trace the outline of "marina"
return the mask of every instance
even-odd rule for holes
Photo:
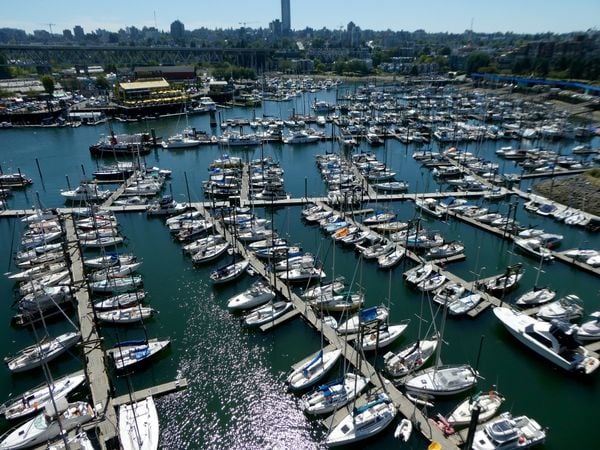
[[[477,389],[490,390],[496,384],[519,413],[530,415],[550,429],[545,448],[563,448],[569,437],[560,434],[557,414],[536,404],[535,397],[552,385],[559,401],[574,397],[581,399],[598,394],[597,373],[584,383],[521,351],[491,313],[493,307],[511,305],[517,295],[537,283],[552,284],[561,294],[574,293],[585,299],[586,314],[598,309],[598,277],[600,268],[566,255],[567,248],[598,248],[598,235],[579,227],[575,228],[525,210],[522,205],[531,200],[526,176],[516,187],[504,187],[508,199],[496,203],[483,199],[494,187],[485,177],[483,189],[455,191],[411,157],[424,146],[405,142],[398,132],[378,149],[361,140],[358,147],[346,151],[336,138],[292,148],[282,143],[267,143],[248,149],[225,148],[214,145],[176,152],[154,148],[144,159],[147,166],[159,165],[173,172],[164,187],[177,202],[200,213],[200,217],[214,227],[214,231],[201,231],[198,237],[221,234],[235,251],[203,266],[192,265],[164,225],[164,218],[147,215],[148,204],[115,205],[138,175],[134,173],[127,183],[116,183],[99,208],[116,214],[120,229],[127,238],[127,251],[134,251],[143,261],[144,288],[152,298],[152,307],[162,311],[158,317],[145,320],[142,328],[98,327],[94,319],[73,218],[83,204],[66,204],[59,194],[65,179],[76,180],[92,172],[94,164],[84,144],[96,141],[89,128],[39,130],[57,143],[69,140],[82,151],[77,160],[58,166],[63,146],[57,144],[42,165],[32,187],[14,194],[0,214],[0,231],[11,238],[0,243],[0,255],[10,262],[23,226],[19,219],[35,212],[38,206],[55,208],[63,215],[79,329],[83,339],[76,352],[82,351],[96,419],[85,427],[95,430],[95,442],[103,448],[114,448],[118,406],[154,396],[161,425],[161,447],[211,446],[211,438],[189,426],[190,417],[180,410],[183,403],[218,440],[218,446],[273,446],[284,441],[300,447],[319,448],[329,432],[355,407],[368,404],[375,394],[386,393],[399,412],[398,423],[404,416],[414,423],[413,439],[424,446],[435,440],[444,448],[455,448],[465,443],[465,433],[447,435],[429,420],[436,413],[412,400],[403,387],[382,372],[382,350],[364,355],[325,322],[322,313],[301,297],[309,284],[287,284],[268,267],[268,260],[259,260],[240,239],[244,228],[226,225],[218,207],[235,205],[247,208],[283,236],[317,257],[328,278],[343,275],[348,282],[360,284],[367,306],[390,303],[390,325],[411,318],[405,335],[390,350],[424,336],[425,328],[440,320],[442,308],[428,306],[435,293],[423,292],[405,282],[401,275],[424,263],[423,250],[411,243],[408,232],[390,245],[404,255],[396,267],[383,270],[342,243],[333,245],[333,239],[302,219],[302,210],[313,204],[344,221],[345,226],[391,242],[392,233],[376,232],[363,221],[382,209],[393,212],[417,238],[420,230],[443,235],[444,242],[462,241],[464,252],[428,261],[436,274],[481,296],[481,301],[462,318],[447,317],[443,362],[472,363],[480,376]],[[372,387],[355,402],[318,421],[303,416],[296,395],[287,391],[281,376],[320,347],[325,351],[339,349],[345,362],[337,362],[334,373],[349,365],[369,379]],[[465,214],[465,209],[447,209],[437,218],[415,209],[416,200],[429,197],[440,204],[450,196],[480,208],[498,212],[522,224],[565,236],[560,248],[551,250],[556,261],[548,264],[514,251],[515,229],[510,221],[499,227]],[[258,331],[239,327],[240,314],[228,312],[224,300],[247,288],[251,279],[258,277],[271,284],[280,299],[293,305],[288,312],[261,325]],[[144,369],[123,375],[106,364],[116,343],[141,337],[169,338],[171,346]],[[354,185],[365,190],[350,194],[357,200],[345,203],[343,195],[335,200],[314,163],[317,156],[336,154],[350,164]],[[226,153],[240,157],[241,174],[238,194],[216,197],[202,187],[209,166]],[[410,185],[407,192],[388,194],[376,192],[352,156],[371,153]],[[250,161],[268,156],[283,167],[285,192],[281,197],[257,198]],[[209,274],[238,256],[247,259],[252,273],[223,284],[211,284]],[[485,292],[483,286],[517,265],[525,272],[514,292]],[[23,129],[2,130],[0,139],[34,152],[38,137]],[[498,142],[482,140],[479,144],[464,143],[464,147],[493,158]],[[527,389],[511,375],[513,368],[529,376],[544,377],[544,381]],[[391,428],[369,441],[373,448],[387,448],[395,443]],[[6,375],[7,392],[24,391],[35,377],[19,380]],[[8,163],[32,175],[37,170],[25,154]],[[2,336],[23,348],[30,340],[11,327]],[[72,355],[51,366],[59,372],[75,368],[78,362]],[[434,411],[446,413],[457,400],[437,397]],[[54,319],[46,325],[54,336],[69,326]],[[207,117],[197,116],[189,121],[199,129],[209,129]],[[317,96],[334,101],[334,92],[321,92],[298,101],[311,102]],[[460,143],[433,142],[430,149],[442,151]],[[460,169],[464,162],[454,155],[445,166]],[[0,289],[11,297],[11,281],[2,279]],[[143,124],[114,124],[128,131],[139,130]],[[585,344],[592,357],[599,350],[597,341]],[[227,115],[249,114],[246,110],[234,107]],[[243,434],[235,433],[229,419],[243,427]],[[477,356],[481,335],[487,335],[481,355]],[[164,119],[165,130],[176,124],[174,119]],[[261,395],[249,404],[240,399]],[[251,416],[261,424],[250,428]],[[572,406],[566,406],[567,413],[577,415]],[[524,314],[535,314],[538,310],[529,308]],[[263,101],[264,111],[273,105]]]

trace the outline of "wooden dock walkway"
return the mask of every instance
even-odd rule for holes
[[[124,404],[128,404],[132,402],[136,402],[149,396],[156,397],[183,390],[188,387],[188,381],[185,379],[179,379],[159,385],[153,386],[149,388],[139,390],[129,394],[122,395],[113,399],[112,403],[114,407],[117,407]]]
[[[455,449],[459,448],[451,441],[447,439],[439,429],[430,426],[427,419],[411,401],[388,380],[377,373],[374,367],[360,355],[353,346],[348,345],[344,337],[339,335],[328,325],[322,322],[312,309],[282,281],[268,273],[263,263],[259,260],[238,241],[234,237],[222,224],[215,220],[215,227],[238,252],[250,261],[253,268],[264,278],[270,282],[275,290],[289,301],[291,301],[307,322],[316,330],[322,330],[325,337],[329,343],[342,350],[342,355],[364,376],[369,378],[376,388],[387,392],[403,416],[411,418],[423,435],[431,441],[441,442],[443,449]],[[210,214],[204,207],[199,210],[208,218]]]
[[[112,391],[107,372],[105,354],[102,348],[102,340],[94,323],[94,316],[89,296],[83,268],[82,256],[75,232],[74,220],[72,216],[66,218],[65,223],[66,233],[73,277],[74,295],[77,302],[77,308],[82,339],[82,349],[84,356],[86,374],[92,396],[93,404],[100,417],[96,427],[98,439],[102,449],[107,448],[106,442],[116,438],[116,427],[117,419],[115,410],[112,403]]]

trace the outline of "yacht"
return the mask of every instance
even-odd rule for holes
[[[575,340],[573,328],[556,320],[551,323],[539,320],[505,307],[496,307],[493,314],[502,322],[509,332],[521,342],[534,351],[560,367],[566,370],[584,374],[590,374],[598,368],[600,361],[596,358],[589,356],[588,351]]]
[[[496,419],[475,432],[472,449],[475,450],[503,450],[524,449],[545,442],[546,433],[536,421],[525,416],[513,417],[510,412],[505,412]]]

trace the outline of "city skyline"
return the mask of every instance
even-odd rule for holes
[[[565,3],[557,0],[533,0],[524,2],[513,0],[495,3],[458,0],[450,4],[442,0],[432,0],[426,3],[411,4],[390,0],[376,0],[369,2],[354,0],[331,0],[323,3],[314,0],[291,1],[291,29],[319,28],[339,29],[351,21],[363,29],[383,30],[387,29],[413,31],[419,29],[434,33],[439,32],[461,33],[472,28],[476,32],[510,32],[530,34],[548,32],[562,33],[597,28],[600,15],[600,3],[583,0],[572,0],[565,9]],[[169,3],[167,9],[164,2],[153,0],[145,1],[143,9],[137,4],[112,0],[94,3],[85,3],[68,0],[50,3],[39,0],[32,0],[28,2],[11,3],[0,18],[0,27],[19,28],[29,33],[41,29],[59,34],[80,24],[87,33],[99,29],[113,31],[130,26],[139,28],[156,26],[159,30],[168,31],[172,22],[178,20],[184,23],[186,31],[202,27],[211,28],[267,27],[272,20],[281,18],[281,0],[260,0],[256,2],[245,2],[241,0],[231,0],[226,11],[219,8],[211,8],[207,1],[177,0]]]

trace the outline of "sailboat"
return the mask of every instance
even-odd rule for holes
[[[320,386],[311,392],[302,397],[302,404],[304,412],[308,414],[318,415],[332,412],[352,401],[366,388],[369,382],[368,378],[349,372],[342,377],[326,384]]]
[[[16,355],[12,357],[4,358],[11,372],[16,373],[36,368],[54,359],[65,352],[71,347],[77,343],[81,336],[80,332],[68,332],[53,339],[43,339],[39,342],[22,350]]]
[[[323,378],[338,360],[341,355],[341,349],[334,348],[330,350],[321,349],[316,354],[308,358],[298,365],[287,377],[287,381],[291,390],[301,390],[313,385]]]
[[[159,438],[159,423],[157,411],[152,397],[150,396],[142,400],[134,403],[121,405],[119,408],[119,420],[118,424],[119,434],[119,439],[123,450],[154,450],[158,448]]]
[[[0,406],[0,414],[2,414],[9,420],[23,417],[38,411],[43,408],[45,403],[51,400],[51,396],[55,400],[65,397],[85,381],[85,374],[82,372],[77,372],[55,380],[50,383],[44,383],[18,396],[9,403]]]
[[[441,351],[448,306],[447,301],[443,309],[442,326],[441,326],[439,343],[436,350],[436,361],[434,366],[428,369],[416,373],[405,381],[405,388],[411,393],[442,396],[454,395],[466,391],[472,387],[477,383],[478,377],[477,371],[467,364],[457,365],[441,365]]]
[[[329,447],[344,445],[360,441],[376,435],[385,429],[394,419],[398,410],[388,395],[384,393],[380,393],[375,399],[362,406],[354,408],[336,427],[332,429],[326,439],[325,444]]]
[[[466,399],[455,408],[447,418],[448,423],[454,427],[468,425],[472,416],[473,409],[477,406],[480,410],[478,418],[478,423],[486,422],[494,416],[506,398],[494,390],[484,393],[479,393]]]
[[[69,431],[78,427],[91,420],[95,417],[95,413],[89,404],[82,402],[68,404],[64,398],[55,401],[56,408],[51,404],[46,404],[44,412],[24,423],[17,426],[9,431],[0,438],[0,450],[17,450],[44,444],[58,436],[64,431]]]

